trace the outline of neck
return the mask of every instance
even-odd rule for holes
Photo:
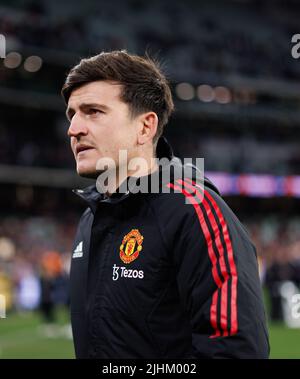
[[[152,156],[147,158],[145,157],[134,157],[137,158],[142,158],[143,160],[141,165],[137,164],[133,166],[138,167],[138,170],[130,170],[128,167],[128,162],[122,166],[117,167],[116,174],[116,180],[114,185],[109,187],[109,189],[106,193],[107,197],[114,193],[127,178],[131,176],[138,177],[140,177],[152,174],[154,172],[158,169],[158,165],[154,157]]]

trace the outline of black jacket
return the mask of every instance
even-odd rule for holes
[[[71,269],[71,316],[76,358],[83,358],[267,358],[269,353],[268,337],[255,249],[245,229],[220,196],[217,189],[206,179],[204,185],[194,182],[196,170],[191,167],[190,174],[181,181],[173,170],[169,180],[161,180],[159,193],[134,193],[133,186],[127,194],[115,193],[109,198],[99,193],[94,186],[76,192],[87,201],[89,207],[82,215],[75,240]],[[175,159],[165,139],[161,137],[157,149],[157,156]],[[163,194],[162,189],[169,187],[172,192]],[[191,201],[200,197],[204,194],[203,201]],[[165,171],[166,165],[159,172]]]

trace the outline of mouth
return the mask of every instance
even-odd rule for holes
[[[75,151],[76,151],[76,155],[80,155],[79,154],[88,150],[90,150],[94,148],[92,147],[87,145],[79,144],[81,145],[77,145]]]

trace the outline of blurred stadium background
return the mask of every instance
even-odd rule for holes
[[[218,186],[229,204],[248,228],[257,247],[269,321],[272,358],[300,358],[300,320],[292,316],[292,296],[300,291],[300,61],[291,57],[292,35],[299,33],[300,1],[235,0],[169,1],[116,0],[108,1],[50,1],[0,0],[0,32],[6,38],[6,59],[0,59],[0,172],[1,191],[0,202],[0,294],[6,295],[7,317],[0,320],[0,358],[74,358],[68,312],[68,276],[73,235],[84,205],[70,190],[87,184],[75,175],[75,167],[66,134],[68,123],[64,115],[64,105],[59,95],[66,73],[80,58],[96,54],[103,50],[122,49],[141,54],[146,51],[164,61],[171,82],[177,111],[165,133],[179,157],[204,157],[206,174]]]

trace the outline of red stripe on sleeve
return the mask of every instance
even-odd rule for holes
[[[227,283],[230,277],[227,271],[224,255],[224,251],[222,243],[220,237],[220,232],[215,218],[210,205],[202,194],[199,193],[198,189],[194,186],[186,182],[187,181],[178,180],[179,183],[183,185],[187,188],[191,190],[195,190],[196,195],[201,202],[204,207],[211,226],[213,230],[214,238],[218,252],[219,256],[218,258],[222,275],[224,279],[220,286],[221,294],[221,318],[220,320],[221,328],[223,332],[223,336],[228,336],[228,287]],[[212,244],[212,238],[210,242]]]
[[[230,303],[231,311],[231,324],[230,335],[236,334],[238,330],[237,305],[237,286],[238,278],[236,266],[234,259],[232,244],[229,233],[227,224],[220,209],[218,205],[214,199],[208,191],[204,190],[204,196],[210,200],[212,206],[215,211],[220,223],[223,235],[227,250],[231,276],[232,280],[231,285],[231,305]],[[193,180],[186,179],[191,182],[196,186],[198,186]],[[221,323],[222,321],[222,311],[221,313]],[[223,247],[221,251],[223,255]]]
[[[212,275],[216,284],[218,288],[213,294],[211,306],[210,311],[210,321],[212,326],[216,333],[210,337],[216,337],[221,335],[217,325],[217,317],[218,295],[218,289],[222,287],[222,281],[218,274],[217,267],[217,258],[213,249],[212,238],[210,232],[208,228],[201,208],[197,202],[193,201],[194,199],[193,195],[186,190],[181,187],[183,186],[174,185],[173,183],[169,183],[167,186],[176,190],[178,190],[186,196],[191,202],[195,210],[198,217],[199,221],[201,227],[207,243],[209,257],[211,261],[212,265]]]

